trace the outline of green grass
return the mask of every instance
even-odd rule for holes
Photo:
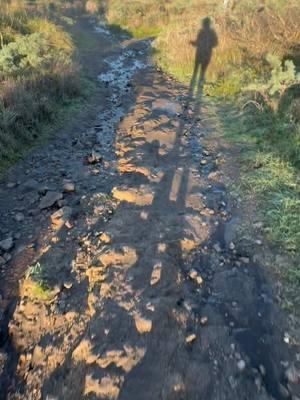
[[[243,199],[243,204],[255,204],[255,218],[263,222],[264,236],[269,241],[270,249],[274,249],[274,256],[280,255],[279,259],[275,256],[273,267],[283,283],[283,289],[282,306],[293,312],[299,312],[300,299],[299,295],[300,279],[300,266],[298,261],[300,254],[300,198],[299,145],[297,138],[298,125],[288,124],[286,118],[266,112],[259,112],[254,109],[241,111],[236,104],[219,105],[218,115],[221,120],[221,125],[226,140],[232,143],[234,148],[239,150],[237,158],[239,168],[239,177],[231,185],[232,192],[236,196]],[[247,222],[247,217],[244,218],[245,228],[250,235],[252,227]]]
[[[37,263],[29,267],[25,275],[25,283],[27,295],[34,299],[42,301],[49,301],[53,299],[53,293],[48,286],[45,277],[44,267],[38,262]]]
[[[295,136],[291,133],[290,137],[277,136],[276,132],[281,130],[282,126],[286,123],[284,120],[265,114],[260,115],[260,126],[257,125],[257,115],[245,111],[241,112],[231,105],[221,107],[219,113],[226,138],[240,148],[240,166],[241,164],[239,187],[240,192],[255,199],[257,203],[257,210],[259,217],[264,223],[266,235],[272,245],[276,245],[292,257],[300,256],[300,178],[297,154],[297,143],[291,139]],[[297,126],[290,125],[290,130],[298,130]],[[288,142],[288,148],[283,147],[282,142]]]

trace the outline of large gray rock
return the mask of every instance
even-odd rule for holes
[[[44,197],[41,200],[39,207],[41,209],[45,209],[50,207],[54,205],[55,203],[63,198],[63,194],[59,192],[52,191],[48,191]]]
[[[10,237],[4,240],[0,241],[0,249],[4,251],[8,251],[14,246],[14,242],[12,237]]]

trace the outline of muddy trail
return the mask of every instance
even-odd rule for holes
[[[236,246],[232,234],[232,220],[235,213],[222,178],[223,159],[228,155],[218,140],[208,140],[215,127],[208,104],[191,99],[188,88],[180,85],[156,69],[151,60],[151,42],[114,37],[105,27],[89,23],[82,26],[83,32],[102,43],[96,54],[91,54],[91,70],[96,76],[101,97],[93,118],[56,137],[45,147],[35,152],[11,172],[0,188],[1,338],[0,367],[1,399],[32,399],[65,400],[71,399],[168,400],[299,399],[299,349],[289,338],[286,315],[278,308],[272,282],[261,266],[255,264],[250,251]]]

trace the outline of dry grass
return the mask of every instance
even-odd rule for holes
[[[47,16],[49,7],[67,7],[78,4],[75,2],[47,1],[38,0],[33,8],[34,3],[20,0],[5,0],[0,2],[0,68],[1,72],[0,85],[0,172],[2,172],[22,154],[23,150],[34,144],[39,137],[44,131],[44,123],[55,122],[58,110],[72,99],[79,96],[81,91],[79,68],[73,60],[74,46],[70,36],[58,25],[50,21]],[[8,59],[7,54],[10,44],[16,46],[14,51],[18,51],[30,61],[26,68],[16,64],[10,69],[10,64],[14,58]],[[41,41],[30,41],[35,35],[40,35]],[[28,45],[19,40],[23,38],[28,38]]]
[[[274,0],[265,0],[265,7],[258,6],[256,1],[244,0],[233,2],[234,6],[231,10],[223,10],[223,2],[211,0],[178,0],[165,2],[158,0],[140,0],[136,1],[122,0],[109,0],[106,5],[108,22],[130,31],[136,37],[156,36],[155,48],[157,52],[156,56],[158,64],[165,70],[181,80],[188,81],[191,77],[194,64],[194,49],[190,42],[196,38],[201,20],[209,15],[212,20],[220,42],[214,53],[207,75],[208,81],[218,83],[213,94],[232,94],[240,90],[242,85],[264,74],[268,67],[265,61],[266,54],[270,52],[284,58],[297,58],[300,54],[300,32],[298,28],[300,24],[300,4],[295,0],[290,0],[287,4]]]

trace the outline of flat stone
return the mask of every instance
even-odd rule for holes
[[[14,242],[12,237],[10,237],[1,241],[0,242],[0,249],[4,251],[8,251],[11,250],[14,245]]]
[[[41,209],[45,209],[50,207],[54,205],[55,203],[63,198],[63,194],[59,192],[49,191],[48,191],[44,197],[41,200],[39,207]]]

